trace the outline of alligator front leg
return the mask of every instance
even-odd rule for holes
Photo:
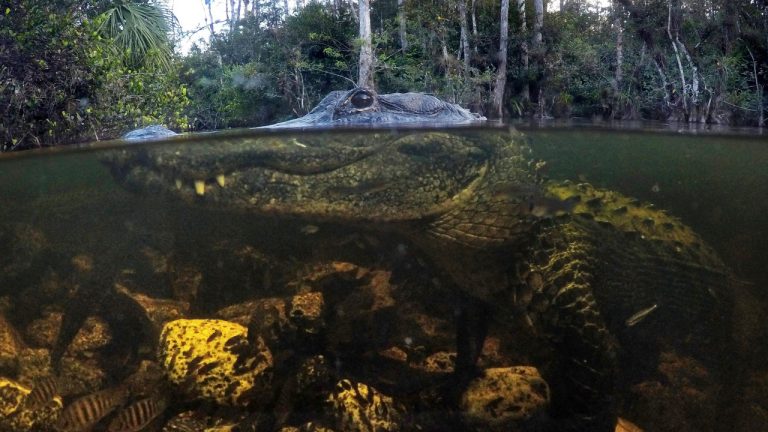
[[[487,335],[489,310],[485,303],[466,295],[460,295],[460,303],[456,309],[456,339],[457,355],[455,373],[458,382],[467,382],[478,375],[477,362],[482,352],[484,341]]]
[[[598,309],[593,292],[594,279],[591,261],[594,256],[587,242],[580,242],[576,235],[567,238],[546,238],[544,246],[549,249],[538,249],[539,263],[532,265],[530,270],[537,281],[532,287],[534,292],[529,311],[554,347],[556,355],[554,366],[545,376],[552,389],[552,415],[558,431],[613,431],[616,423],[616,413],[615,388],[617,376],[617,347]]]
[[[135,300],[128,295],[115,289],[114,284],[114,269],[109,266],[107,260],[100,260],[95,266],[88,257],[79,256],[73,260],[74,276],[79,285],[76,291],[66,303],[59,332],[51,352],[51,365],[58,374],[61,370],[61,361],[64,354],[86,320],[90,316],[96,315],[105,320],[110,329],[111,339],[108,345],[104,347],[102,359],[119,376],[129,375],[137,365],[139,349],[143,344],[153,344],[155,339],[155,331],[144,310]]]

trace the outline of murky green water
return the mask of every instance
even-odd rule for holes
[[[768,310],[768,138],[697,135],[578,129],[537,129],[509,138],[504,130],[459,130],[439,131],[440,140],[414,131],[268,136],[237,133],[138,145],[109,145],[0,156],[0,419],[1,430],[139,430],[191,430],[238,425],[243,430],[276,430],[283,426],[337,430],[533,430],[551,424],[598,431],[583,418],[617,415],[647,431],[768,430],[768,346],[764,315]],[[584,330],[583,315],[559,316],[547,289],[569,278],[597,283],[598,309],[610,338]],[[571,222],[584,229],[594,254],[569,273],[560,269],[557,253],[568,258],[570,233],[545,237]],[[460,365],[484,341],[475,369],[453,376],[458,332]],[[515,176],[493,172],[501,165],[529,170],[531,184],[509,186]],[[546,188],[565,183],[583,200],[576,206]],[[500,157],[498,143],[511,139],[531,147]],[[685,259],[668,258],[666,247],[678,248]],[[575,380],[590,390],[573,391]],[[96,402],[77,399],[94,393]],[[484,184],[496,174],[505,180]],[[594,351],[592,341],[607,344]]]

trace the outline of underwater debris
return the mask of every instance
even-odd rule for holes
[[[304,226],[300,229],[300,230],[302,234],[309,235],[315,234],[315,233],[319,232],[319,227],[315,225],[309,224]]]
[[[641,310],[629,317],[625,322],[627,327],[632,327],[638,324],[646,318],[659,307],[655,304],[647,308]]]

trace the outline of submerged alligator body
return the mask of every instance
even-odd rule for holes
[[[615,426],[618,402],[617,391],[626,359],[649,358],[663,346],[714,361],[726,336],[730,310],[730,273],[714,252],[690,229],[671,216],[615,192],[597,189],[587,184],[549,183],[538,179],[526,146],[515,132],[435,132],[344,134],[243,139],[190,146],[179,152],[178,146],[120,150],[109,162],[115,177],[129,188],[166,193],[195,205],[206,205],[259,215],[297,218],[312,223],[332,222],[398,235],[422,251],[477,306],[476,313],[514,324],[516,328],[549,348],[539,361],[552,388],[551,430],[608,431]],[[457,369],[471,369],[482,346],[482,330],[477,338],[460,341]],[[543,198],[570,205],[548,213]]]

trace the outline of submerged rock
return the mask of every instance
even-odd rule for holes
[[[241,325],[222,320],[204,319],[181,319],[169,322],[163,327],[158,350],[158,358],[170,381],[188,392],[190,397],[208,400],[224,405],[245,406],[259,396],[269,395],[270,370],[273,365],[273,355],[260,337],[253,338],[252,345],[248,342],[247,328]]]
[[[62,410],[61,398],[55,398],[41,405],[33,407],[27,400],[31,394],[33,389],[25,386],[11,379],[0,377],[0,431],[24,432],[29,431],[43,431],[52,430],[52,426]]]
[[[628,420],[623,418],[619,418],[616,425],[615,432],[643,432],[643,429]]]
[[[405,408],[391,397],[383,394],[374,388],[359,382],[343,379],[338,382],[335,389],[327,399],[329,406],[329,414],[335,420],[336,430],[362,432],[388,432],[404,430]]]
[[[27,396],[31,391],[31,389],[11,379],[0,377],[0,417],[8,417],[19,409]]]
[[[535,367],[517,366],[518,367],[496,368],[486,369],[481,376],[471,382],[462,397],[461,408],[465,421],[479,431],[505,431],[526,430],[531,424],[535,424],[543,415],[550,401],[550,394],[549,387]]]
[[[663,352],[659,357],[657,376],[632,386],[630,390],[634,397],[634,403],[628,407],[626,415],[647,430],[688,432],[713,430],[711,425],[717,425],[719,421],[718,403],[717,399],[722,387],[716,383],[710,371],[700,362],[693,358],[674,352]]]
[[[17,367],[17,361],[19,353],[26,347],[19,334],[13,326],[5,317],[1,312],[0,315],[0,373],[6,373],[14,371]]]

